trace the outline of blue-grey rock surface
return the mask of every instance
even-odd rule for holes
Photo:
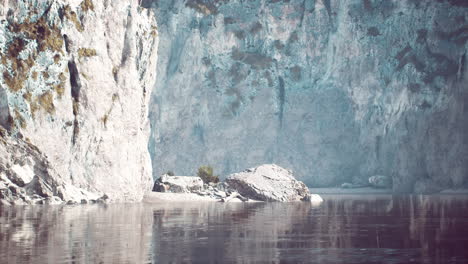
[[[372,175],[392,176],[394,191],[411,192],[417,182],[430,180],[445,188],[466,186],[468,182],[468,71],[466,66],[468,30],[468,2],[453,0],[442,1],[336,0],[274,0],[230,1],[212,0],[158,1],[144,0],[143,4],[155,8],[160,42],[158,53],[157,80],[150,107],[152,129],[149,147],[152,154],[154,177],[158,177],[163,171],[172,170],[179,174],[190,175],[201,165],[210,163],[221,176],[263,163],[274,163],[294,170],[296,176],[310,186],[336,186],[342,182],[365,181]]]

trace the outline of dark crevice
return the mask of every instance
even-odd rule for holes
[[[66,34],[64,35],[63,36],[63,40],[64,38],[66,52],[69,53],[70,51],[70,45],[68,36]]]
[[[125,35],[124,40],[124,44],[122,52],[121,63],[121,65],[125,65],[126,62],[128,58],[132,55],[131,52],[131,39],[132,29],[131,31],[132,23],[132,16],[129,14],[127,19]]]
[[[79,73],[75,62],[73,61],[75,60],[72,60],[68,62],[68,67],[70,75],[71,94],[74,100],[79,101],[80,90],[81,88],[81,84],[79,76]]]
[[[464,53],[461,58],[460,61],[459,79],[460,80],[462,80],[464,75],[465,69],[466,65],[465,67],[466,59],[466,53]]]
[[[279,77],[278,96],[279,104],[280,112],[279,110],[279,115],[280,127],[282,126],[283,116],[284,107],[285,99],[285,92],[284,81],[282,77]]]
[[[0,88],[0,125],[9,131],[11,131],[13,123],[13,119],[10,113],[10,110],[8,106],[8,99],[6,91],[1,87]]]
[[[76,64],[74,60],[70,60],[68,63],[68,68],[70,75],[71,94],[73,102],[73,113],[74,117],[73,126],[73,131],[72,142],[74,146],[77,137],[79,133],[79,124],[77,116],[78,116],[79,112],[79,101],[81,85],[79,74]]]

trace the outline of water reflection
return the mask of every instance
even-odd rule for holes
[[[463,196],[342,196],[325,196],[325,201],[321,206],[315,207],[306,203],[292,203],[288,204],[272,203],[227,204],[217,203],[153,204],[134,204],[101,206],[95,205],[82,206],[6,207],[0,208],[0,259],[9,263],[100,263],[177,263],[186,262],[209,263],[223,262],[318,263],[468,263],[468,253],[463,248],[468,242],[468,198]]]

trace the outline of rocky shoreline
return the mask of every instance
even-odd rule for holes
[[[214,183],[204,183],[200,177],[188,176],[172,176],[165,174],[155,181],[152,193],[145,196],[144,200],[148,202],[175,201],[206,201],[229,202],[293,202],[304,201],[308,202],[319,203],[323,201],[321,197],[316,194],[312,194],[304,183],[295,179],[291,171],[274,164],[265,164],[254,168],[247,169],[242,172],[229,175],[224,182]]]

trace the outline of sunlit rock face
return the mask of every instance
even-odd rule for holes
[[[99,195],[107,194],[113,200],[140,200],[144,192],[151,190],[151,167],[147,144],[149,136],[148,107],[150,93],[154,84],[158,42],[156,22],[152,11],[139,6],[139,1],[54,0],[40,1],[32,0],[12,1],[5,0],[0,2],[0,106],[0,125],[6,128],[11,135],[36,146],[39,152],[46,157],[52,169],[65,183]]]
[[[330,186],[353,180],[367,181],[367,177],[378,174],[393,177],[394,191],[411,192],[416,182],[430,180],[445,188],[466,186],[468,182],[468,93],[466,60],[468,31],[468,5],[466,1],[337,1],[333,0],[279,1],[210,1],[198,0],[176,1],[148,1],[142,1],[156,11],[161,41],[159,49],[158,76],[150,110],[152,133],[150,143],[155,178],[169,169],[184,175],[194,174],[199,165],[211,164],[219,174],[225,175],[264,163],[275,163],[294,170],[296,176],[311,186]]]

